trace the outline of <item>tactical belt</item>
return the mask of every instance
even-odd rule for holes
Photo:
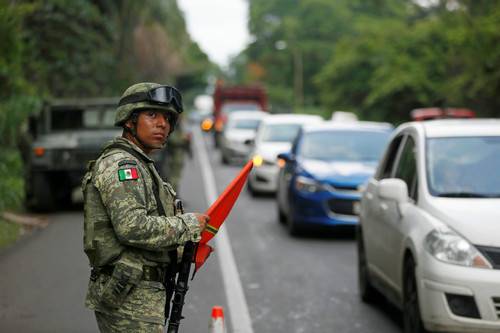
[[[143,266],[143,271],[142,280],[147,281],[154,281],[164,283],[164,271],[163,269],[159,267],[147,266]],[[111,276],[113,272],[114,268],[114,266],[110,265],[105,265],[107,266],[103,266],[98,269],[99,273],[109,276]]]

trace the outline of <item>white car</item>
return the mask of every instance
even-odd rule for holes
[[[324,122],[323,118],[317,115],[295,114],[278,114],[271,115],[263,119],[258,129],[253,148],[250,155],[254,163],[254,167],[249,176],[248,181],[248,188],[252,194],[265,193],[275,193],[278,185],[279,166],[277,164],[277,154],[288,152],[301,127],[304,125]]]
[[[223,164],[228,164],[235,161],[240,161],[245,159],[248,157],[251,148],[248,143],[249,141],[254,141],[259,124],[263,118],[269,115],[267,112],[257,111],[238,111],[230,114],[228,118],[227,123],[222,133],[221,142],[221,158]]]
[[[403,124],[396,130],[374,177],[370,180],[362,197],[358,230],[358,273],[361,298],[365,301],[373,301],[379,291],[402,309],[405,332],[500,332],[500,120],[438,120]]]

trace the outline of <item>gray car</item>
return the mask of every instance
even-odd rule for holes
[[[255,138],[257,129],[262,119],[268,116],[268,113],[259,111],[237,111],[229,115],[228,120],[223,132],[221,140],[221,156],[223,164],[228,164],[234,162],[241,162],[247,158],[250,152],[251,146]]]

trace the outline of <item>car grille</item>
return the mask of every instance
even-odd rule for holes
[[[497,316],[498,319],[500,319],[500,297],[492,297],[492,299],[495,309]]]
[[[358,201],[356,200],[344,199],[330,199],[327,203],[328,207],[332,213],[336,214],[345,215],[350,215],[355,216],[354,209],[354,203]]]
[[[486,258],[492,265],[494,269],[500,269],[500,248],[494,247],[476,246],[476,247]]]

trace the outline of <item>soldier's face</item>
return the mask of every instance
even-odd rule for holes
[[[166,113],[161,111],[153,110],[147,110],[140,112],[137,121],[137,135],[144,144],[152,149],[158,149],[162,148],[167,138],[170,131],[170,125]],[[149,150],[144,152],[149,153]]]

